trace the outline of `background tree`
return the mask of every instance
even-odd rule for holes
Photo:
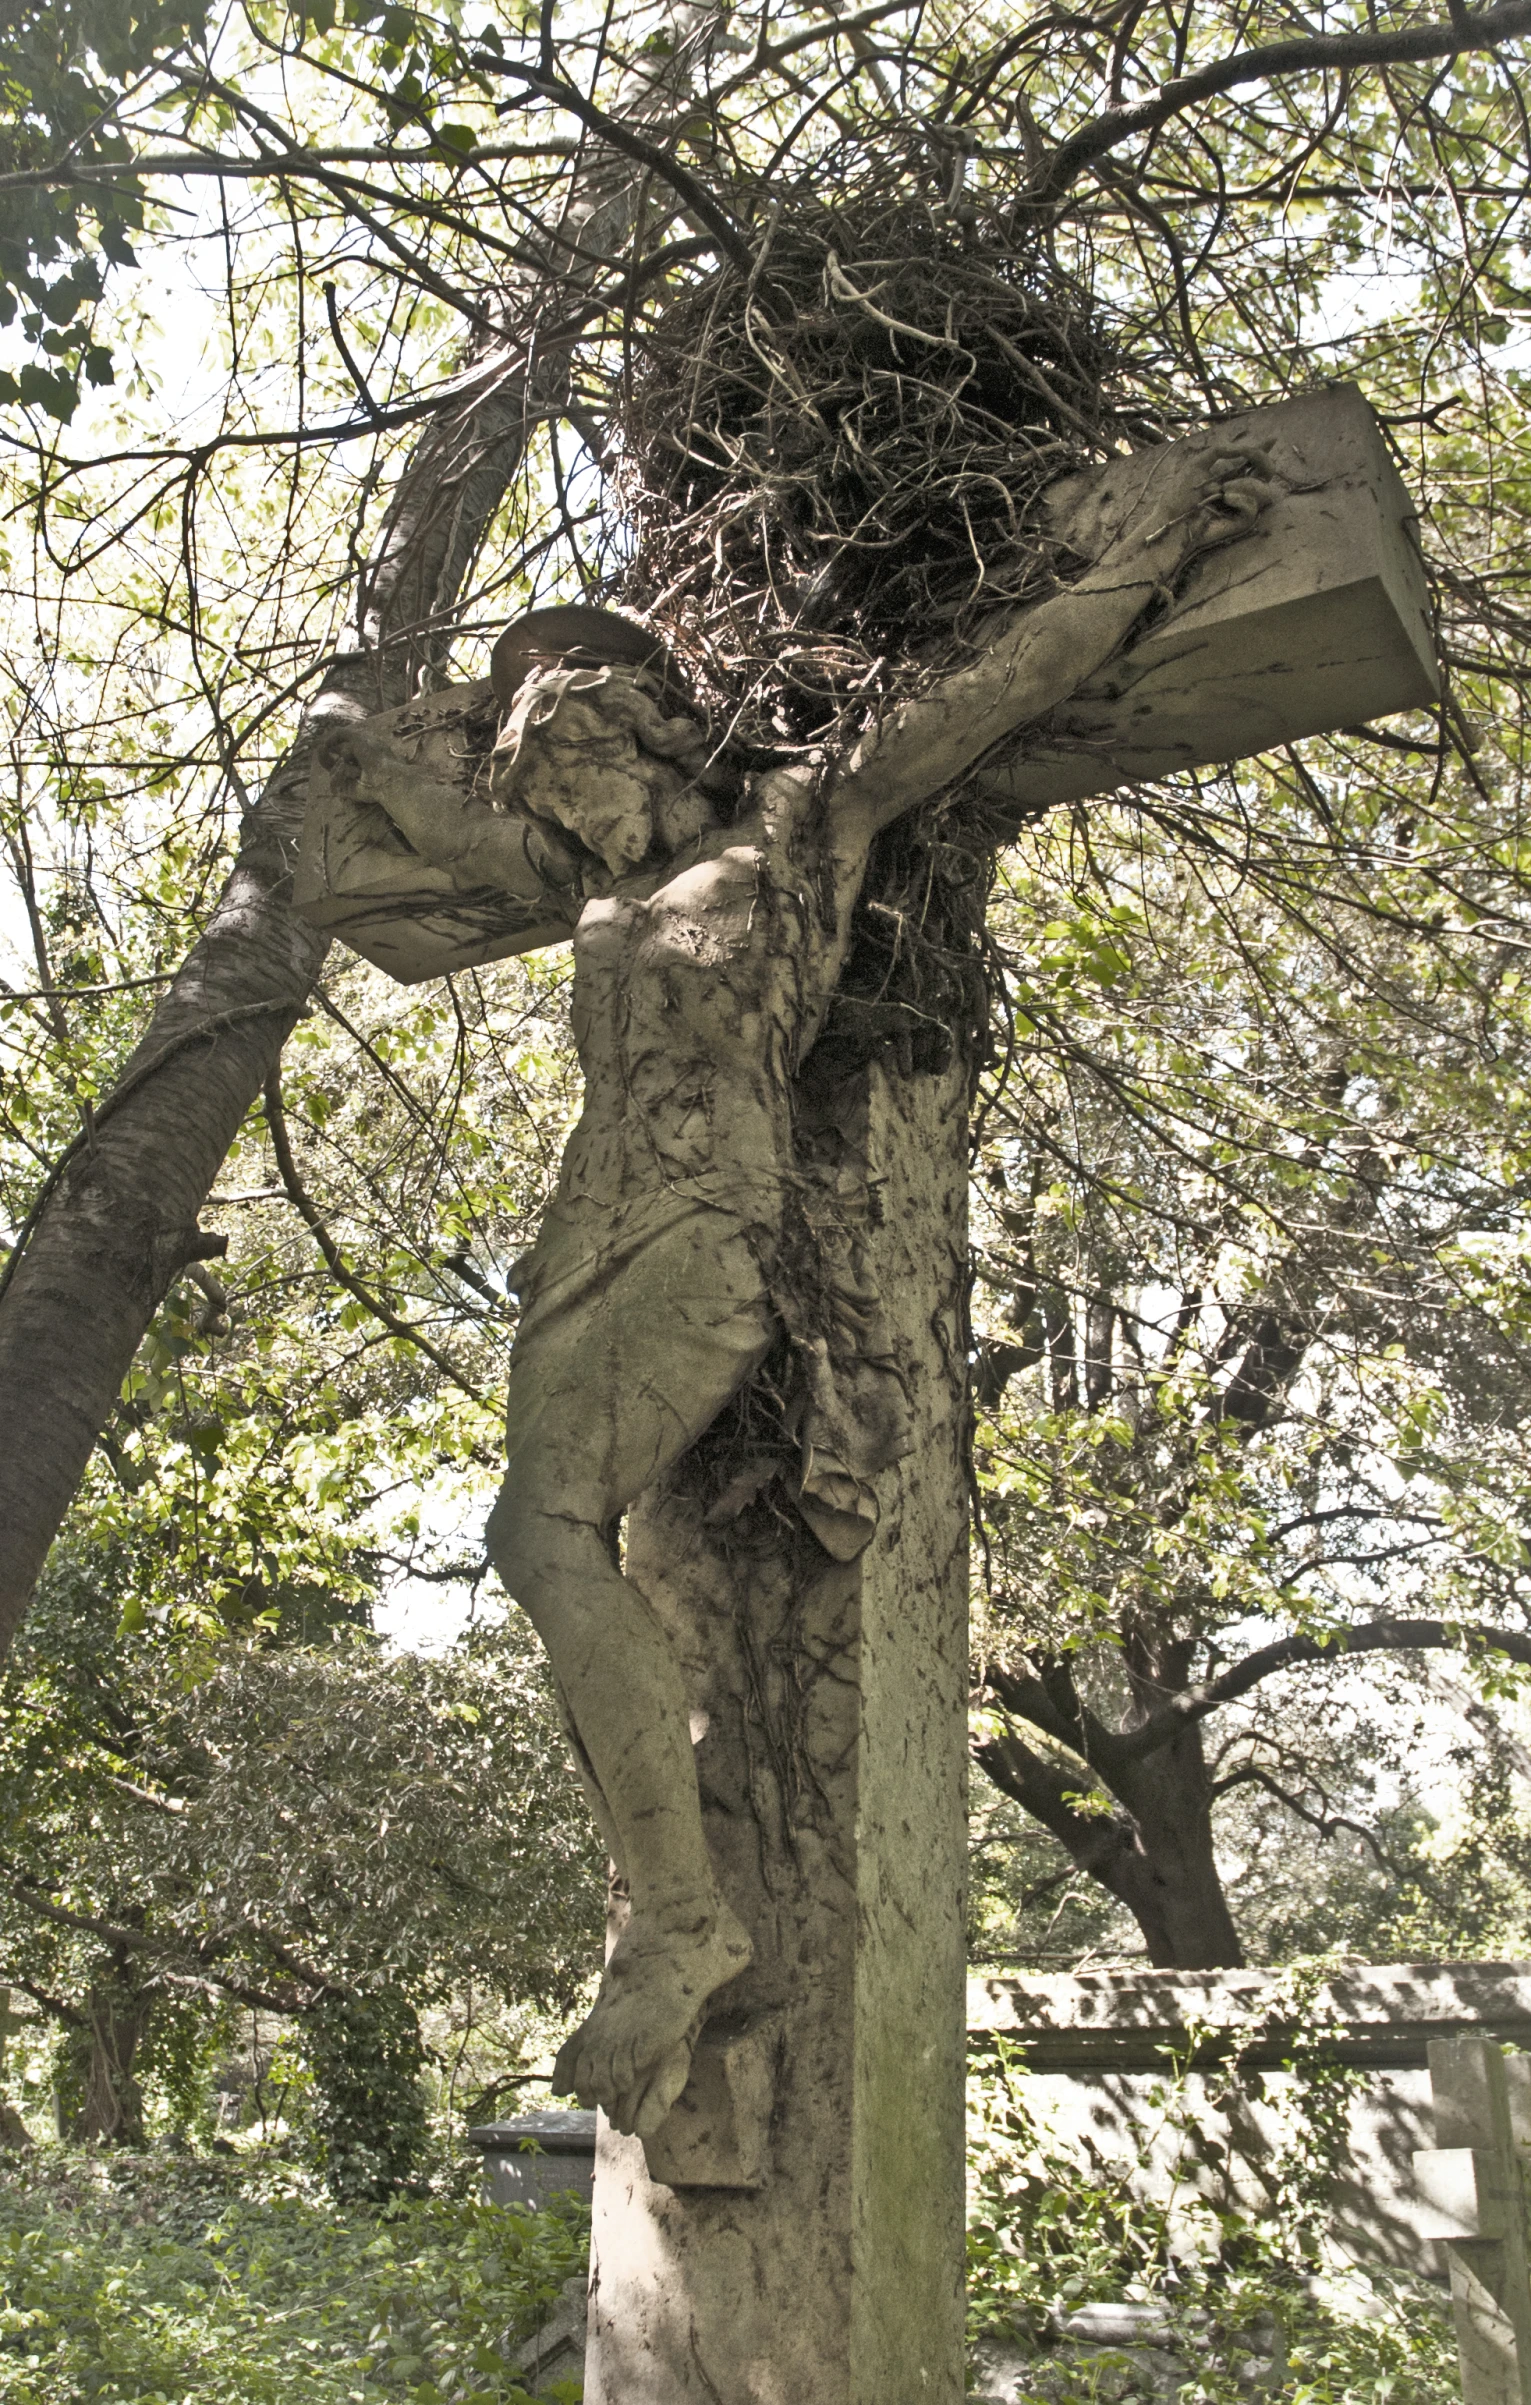
[[[60,2097],[71,2136],[141,2144],[146,2072],[182,2112],[209,2044],[228,2038],[229,2007],[282,2016],[315,2090],[312,2118],[330,2184],[342,2195],[383,2194],[409,2172],[424,2134],[420,2013],[471,1986],[484,1998],[566,2014],[599,1959],[598,1864],[584,1811],[571,1785],[540,1659],[525,1631],[488,1625],[440,1656],[383,1652],[362,1626],[374,1564],[344,1559],[330,1587],[309,1572],[223,1616],[177,1604],[180,1563],[158,1551],[152,1530],[55,1557],[0,1701],[0,1962],[63,2034]]]
[[[980,1356],[981,1448],[993,1541],[985,1768],[1132,1912],[1155,1961],[1238,1961],[1240,1942],[1214,1856],[1218,1805],[1251,1788],[1328,1833],[1362,1808],[1356,1762],[1343,1771],[1321,1723],[1360,1682],[1336,1683],[1338,1663],[1464,1644],[1496,1680],[1525,1656],[1521,1153],[1525,1026],[1519,949],[1497,942],[1465,950],[1407,890],[1420,776],[1403,759],[1356,798],[1372,855],[1407,831],[1389,891],[1311,900],[1300,925],[1270,902],[1244,863],[1219,872],[1096,818],[1087,850],[1048,832],[1023,848],[997,925],[1030,1027],[988,1122],[984,1275],[1002,1312]],[[1492,783],[1451,836],[1468,917],[1519,804],[1514,766],[1477,754]],[[1249,795],[1267,828],[1290,798],[1275,777]],[[1293,1675],[1321,1675],[1327,1703],[1315,1714],[1292,1698]],[[1376,1688],[1365,1715],[1375,1747],[1393,1707]],[[1039,953],[1065,985],[1048,993]]]

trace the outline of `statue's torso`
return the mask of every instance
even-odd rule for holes
[[[598,901],[587,906],[575,934],[574,1030],[586,1081],[585,1109],[568,1147],[559,1202],[584,1198],[606,1210],[624,1209],[666,1193],[774,1223],[780,1209],[772,1191],[790,1154],[789,1089],[798,1032],[806,914],[803,895],[762,845],[740,844],[685,871],[646,901]]]

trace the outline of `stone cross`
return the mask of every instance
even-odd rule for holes
[[[1425,2202],[1423,2235],[1443,2242],[1448,2260],[1464,2405],[1531,2405],[1531,2090],[1531,2056],[1507,2054],[1491,2039],[1463,2037],[1431,2042],[1428,2052],[1438,2144],[1413,2156],[1416,2177]]]
[[[586,1107],[530,1270],[510,1376],[510,1472],[490,1529],[500,1573],[548,1642],[587,1781],[619,1865],[607,1973],[593,2014],[559,2059],[569,2086],[605,2107],[598,2141],[585,2398],[600,2405],[957,2405],[962,2395],[964,1908],[968,1565],[964,1506],[966,1082],[961,1062],[912,1076],[815,1052],[874,831],[962,773],[976,772],[1001,818],[1429,702],[1437,693],[1428,609],[1407,499],[1365,402],[1345,388],[1258,411],[1077,481],[1054,499],[1088,571],[996,634],[992,652],[906,704],[829,777],[773,770],[697,811],[706,774],[651,678],[569,660],[507,697],[481,685],[434,696],[321,741],[297,882],[298,906],[396,977],[413,981],[573,936]],[[751,1419],[748,1381],[759,1372],[782,1408]],[[621,1570],[607,1538],[626,1513]]]

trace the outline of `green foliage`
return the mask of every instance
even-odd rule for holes
[[[439,1658],[389,1654],[345,1621],[330,1645],[293,1642],[294,1621],[273,1608],[239,1639],[194,1608],[125,1613],[137,1583],[153,1590],[154,1563],[117,1546],[57,1550],[24,1642],[0,1681],[0,1972],[24,1987],[63,2030],[59,2067],[66,2106],[83,2109],[92,2078],[108,2105],[89,2126],[117,2138],[137,2131],[143,2093],[178,2127],[206,2125],[206,2067],[219,2020],[233,2002],[299,2018],[294,2054],[307,2066],[305,2130],[338,2194],[376,2196],[410,2175],[423,2135],[419,2007],[470,1986],[481,2000],[569,2009],[598,1960],[602,1889],[596,1844],[567,1763],[542,1662],[524,1624],[488,1625]]]
[[[75,411],[83,378],[98,387],[113,381],[112,352],[92,337],[91,313],[102,292],[105,265],[134,263],[132,240],[145,226],[145,186],[123,169],[131,147],[114,120],[125,95],[206,27],[209,10],[202,0],[59,0],[57,5],[25,0],[7,12],[5,47],[0,69],[0,327],[16,319],[40,356],[14,373],[0,370],[0,403],[18,401],[66,423]],[[75,172],[72,181],[28,181],[28,173],[67,159]]]
[[[995,904],[991,960],[1008,983],[975,1224],[986,1359],[1013,1356],[978,1433],[997,1577],[980,1639],[995,1661],[1056,1645],[1106,1722],[1225,1659],[1266,1622],[1337,1634],[1360,1613],[1416,1602],[1455,1621],[1524,1611],[1527,1017],[1522,956],[1524,623],[1515,606],[1531,479],[1520,324],[1529,299],[1523,129],[1499,60],[1272,79],[1256,108],[1222,99],[1119,151],[1056,215],[1051,251],[1156,359],[1187,418],[1354,374],[1387,416],[1418,506],[1457,689],[1448,711],[1027,832]],[[7,777],[0,1051],[0,1206],[12,1231],[143,1033],[152,993],[210,915],[231,847],[329,648],[353,644],[349,592],[390,510],[409,415],[485,336],[576,325],[575,421],[539,435],[490,542],[447,673],[480,667],[485,633],[528,600],[619,591],[633,536],[608,437],[642,320],[713,268],[679,197],[646,168],[640,233],[579,246],[572,292],[535,231],[562,225],[594,152],[569,92],[617,107],[672,33],[565,8],[546,24],[562,95],[524,80],[543,28],[521,3],[493,18],[384,0],[243,0],[211,21],[191,0],[23,0],[0,69],[0,310],[35,355],[0,385],[36,415],[0,463]],[[354,1278],[337,1288],[277,1185],[257,1114],[232,1153],[207,1220],[232,1240],[226,1271],[173,1289],[130,1376],[75,1531],[123,1558],[117,1652],[96,1655],[122,1729],[92,1717],[85,1671],[32,1670],[0,1779],[38,1775],[16,1860],[58,1910],[138,1910],[231,1975],[271,1974],[218,1898],[256,1898],[283,1942],[316,1919],[356,1971],[370,1929],[386,1984],[452,1952],[440,1882],[379,1806],[383,1674],[272,1669],[273,1639],[321,1648],[401,1570],[476,1567],[518,1256],[528,1243],[575,1094],[557,967],[542,961],[401,994],[353,963],[333,967],[283,1066],[299,1169]],[[792,189],[836,200],[887,173],[935,223],[987,227],[1038,145],[1224,51],[1306,30],[1287,0],[1069,21],[998,6],[888,20],[872,46],[828,18],[782,53],[699,46],[685,167],[756,235]],[[1254,1711],[1216,1723],[1217,1813],[1249,1943],[1277,1954],[1331,1933],[1402,1945],[1411,1931],[1511,1927],[1519,1868],[1485,1837],[1463,1886],[1425,1877],[1431,1832],[1401,1770],[1419,1697],[1350,1678],[1339,1648],[1308,1713]],[[290,1813],[321,1697],[344,1741],[318,1746],[339,1833],[327,1853],[262,1802],[253,1744],[214,1778],[208,1749],[248,1704]],[[1304,1355],[1264,1426],[1228,1407],[1251,1342],[1271,1324]],[[459,1730],[433,1789],[417,1692],[410,1777],[442,1813],[486,1771]],[[1057,1848],[996,1875],[984,1910],[1000,1943],[1018,1892],[1057,1904]],[[83,1993],[85,1942],[31,1916],[34,1969]],[[786,456],[760,489],[762,529],[800,505]],[[1051,1933],[1059,1951],[1103,1934],[1096,1898]],[[1113,1807],[1078,1756],[1066,1779],[1097,1824]],[[805,642],[842,634],[804,588]],[[50,1714],[79,1742],[41,1771]],[[455,1697],[481,1710],[479,1663]],[[155,275],[108,277],[136,251]]]
[[[1237,861],[1198,860],[1184,816],[1096,806],[1087,841],[1055,821],[1026,832],[1003,871],[989,923],[1022,1013],[989,1109],[975,1212],[986,1383],[976,1445],[990,1539],[979,1645],[998,1664],[1053,1662],[1056,1742],[1069,1689],[1104,1734],[1075,1742],[1069,1764],[1082,1854],[1087,1813],[1117,1814],[1155,1844],[1131,1763],[1113,1786],[1111,1736],[1280,1633],[1299,1629],[1330,1650],[1257,1685],[1181,1744],[1181,1796],[1212,1799],[1224,1861],[1246,1867],[1240,1934],[1268,1959],[1331,1943],[1398,1945],[1408,1918],[1471,1947],[1487,1916],[1437,1864],[1416,1781],[1428,1727],[1465,1708],[1479,1753],[1520,1677],[1463,1636],[1450,1707],[1413,1660],[1347,1659],[1348,1631],[1393,1617],[1521,1630],[1527,1603],[1525,1263],[1521,1125],[1531,1057],[1531,998],[1521,962],[1464,944],[1452,880],[1512,911],[1524,772],[1507,659],[1495,699],[1498,756],[1470,775],[1424,755],[1360,763],[1344,738],[1309,746],[1301,772],[1261,764],[1238,777],[1251,845]],[[1521,458],[1530,440],[1518,398],[1502,422],[1507,457]],[[1287,834],[1309,849],[1302,876],[1273,873]],[[1048,1736],[1041,1704],[1022,1736]],[[1016,1886],[1048,1879],[1045,1855]]]
[[[313,2087],[308,2123],[314,2139],[317,2161],[332,2195],[340,2202],[382,2201],[404,2187],[418,2168],[426,2140],[425,2102],[421,2083],[425,2059],[417,2012],[395,1989],[365,1995],[324,1997],[304,2016],[298,2046]]]
[[[535,2327],[564,2282],[584,2268],[588,2227],[574,2211],[529,2217],[441,2197],[343,2213],[304,2192],[289,2172],[167,2157],[87,2158],[50,2149],[0,2177],[0,2401],[12,2405],[248,2405],[287,2405],[300,2396],[320,2405],[497,2405],[526,2395],[506,2365],[507,2350]]]

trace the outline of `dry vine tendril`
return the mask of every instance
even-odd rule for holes
[[[614,596],[666,632],[717,732],[755,762],[843,752],[889,707],[984,650],[999,618],[1045,598],[1081,566],[1037,506],[1048,486],[1125,450],[1166,440],[1203,413],[1204,402],[1177,388],[1169,362],[1099,304],[1044,225],[1018,213],[1011,179],[989,168],[977,189],[963,189],[954,159],[911,139],[770,194],[751,266],[725,263],[631,327],[613,467],[636,543]],[[955,1040],[976,1064],[991,1012],[983,917],[998,829],[965,780],[880,841],[857,914],[855,944],[822,1038],[840,1068],[885,1051],[904,1069],[941,1067]]]
[[[805,189],[776,204],[748,272],[730,262],[634,329],[617,474],[639,539],[620,597],[670,632],[706,705],[746,744],[775,756],[848,743],[890,701],[981,650],[996,614],[1039,601],[1077,566],[1034,506],[1045,487],[1124,448],[1166,439],[1189,414],[1108,322],[1038,228],[1018,229],[1007,194],[994,188],[949,204],[930,169],[890,160],[831,208]]]

